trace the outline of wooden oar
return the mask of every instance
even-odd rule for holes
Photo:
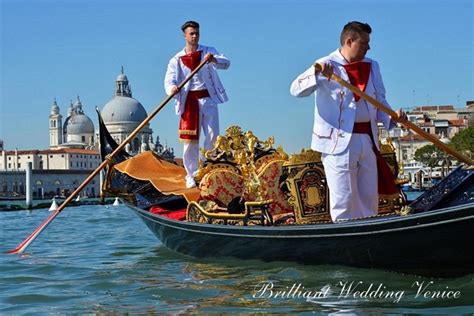
[[[474,160],[471,159],[457,152],[442,142],[434,136],[426,132],[422,129],[413,123],[409,121],[399,117],[396,112],[384,106],[383,104],[356,87],[346,81],[339,76],[334,73],[327,77],[337,82],[373,105],[380,110],[390,115],[394,120],[399,122],[405,126],[405,127],[409,128],[424,138],[431,142],[436,146],[442,150],[458,159],[460,161],[472,166],[474,164]],[[322,66],[317,63],[313,65],[320,73],[322,70]]]
[[[15,254],[24,252],[26,249],[39,235],[48,225],[66,206],[70,202],[74,199],[76,195],[80,193],[83,188],[105,167],[113,157],[123,149],[136,135],[143,127],[147,125],[152,118],[171,100],[174,96],[210,59],[206,58],[200,63],[196,69],[192,71],[189,75],[183,82],[179,84],[177,92],[166,97],[162,102],[118,147],[109,155],[67,199],[36,228],[25,240],[14,249],[6,252],[7,253]]]

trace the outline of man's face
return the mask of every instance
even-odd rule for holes
[[[354,61],[359,61],[363,59],[370,48],[369,41],[370,43],[370,36],[368,33],[362,32],[356,40],[352,40],[350,46],[351,55],[352,55]]]
[[[185,41],[191,45],[197,45],[199,41],[199,28],[187,27],[184,32]]]

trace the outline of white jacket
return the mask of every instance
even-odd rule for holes
[[[347,147],[351,138],[356,114],[356,102],[353,94],[349,89],[345,88],[333,80],[330,81],[320,73],[315,77],[315,68],[312,66],[296,78],[291,85],[290,93],[297,97],[305,97],[315,93],[315,107],[313,131],[311,149],[328,154],[338,154],[344,151]],[[385,98],[385,90],[379,67],[377,62],[366,57],[363,61],[372,63],[370,76],[365,91],[365,93],[371,96],[389,108],[391,108]],[[372,131],[376,141],[378,137],[377,121],[381,121],[387,129],[392,127],[390,116],[384,112],[379,110],[367,102]],[[331,54],[316,61],[316,62],[321,63],[331,62],[334,67],[334,73],[350,83],[349,78],[345,69],[342,65],[346,63],[338,49]],[[378,147],[378,141],[375,142]]]
[[[219,54],[215,48],[199,45],[197,49],[201,51],[201,59],[203,59],[207,53],[213,54],[216,61],[216,63],[208,63],[200,69],[198,73],[204,82],[211,98],[216,104],[225,103],[228,99],[227,95],[217,73],[216,69],[227,69],[230,65],[230,61],[223,54]],[[180,57],[186,54],[185,49],[183,49],[170,59],[164,81],[165,92],[170,96],[172,86],[178,86],[192,71],[182,63]],[[175,97],[175,106],[176,114],[180,115],[184,112],[184,108],[189,88],[189,81]]]

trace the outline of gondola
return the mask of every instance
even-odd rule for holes
[[[355,267],[382,269],[412,274],[449,277],[474,273],[474,255],[470,241],[474,235],[474,170],[462,164],[436,185],[410,203],[401,189],[404,182],[398,178],[399,193],[388,196],[380,196],[378,216],[331,223],[328,208],[328,192],[319,153],[308,150],[289,156],[280,148],[273,148],[273,137],[263,142],[250,132],[243,133],[237,125],[226,129],[226,134],[219,136],[213,149],[202,153],[203,158],[196,179],[199,184],[198,188],[186,189],[184,183],[184,168],[151,152],[145,152],[133,157],[123,151],[113,157],[105,169],[106,174],[103,189],[106,194],[120,197],[128,207],[135,212],[166,247],[183,254],[199,258],[228,257],[269,261],[286,261],[318,265],[343,265]],[[108,132],[99,114],[101,153],[104,160],[118,146]],[[380,150],[397,178],[398,166],[393,148],[387,143]]]

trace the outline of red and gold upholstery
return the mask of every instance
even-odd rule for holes
[[[282,174],[282,167],[285,160],[277,159],[279,160],[268,161],[264,164],[259,169],[258,175],[261,181],[265,183],[267,188],[267,193],[266,198],[273,200],[269,212],[274,218],[280,215],[289,213],[293,213],[293,209],[288,203],[288,202],[280,188],[279,181]]]
[[[232,200],[237,197],[242,197],[247,201],[255,201],[259,199],[256,195],[245,190],[245,179],[240,168],[228,163],[217,162],[215,163],[209,163],[200,169],[200,177],[199,188],[201,195],[201,199],[215,202],[219,207],[227,207]],[[257,158],[254,163],[257,178],[265,189],[264,199],[273,200],[268,211],[271,216],[277,219],[283,215],[292,214],[293,210],[286,200],[285,196],[281,190],[279,184],[282,173],[282,168],[287,156],[280,151],[273,150]]]
[[[243,195],[243,177],[234,171],[216,168],[217,169],[211,171],[204,175],[200,182],[199,187],[201,194],[201,198],[207,200],[216,202],[218,206],[223,207],[227,207],[227,206],[233,198]]]

